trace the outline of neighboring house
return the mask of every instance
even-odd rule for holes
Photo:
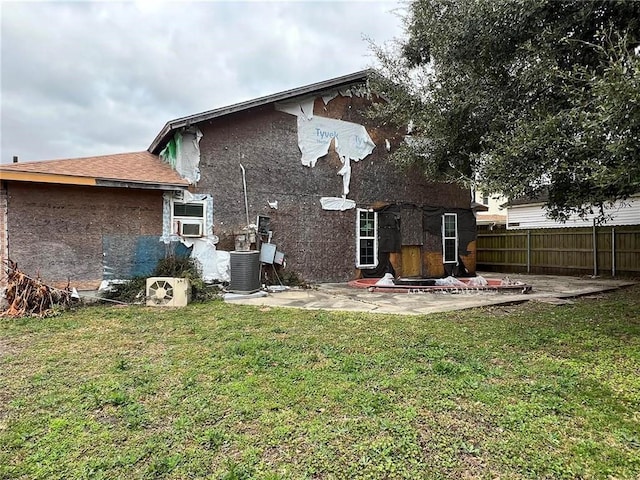
[[[582,219],[576,216],[571,218],[565,222],[556,221],[548,217],[544,205],[547,198],[545,194],[535,199],[526,198],[511,200],[507,206],[507,229],[527,229],[550,228],[585,227],[593,226],[593,219],[596,215],[589,215]],[[605,208],[605,214],[610,217],[601,225],[606,226],[640,225],[640,195],[636,195],[623,202],[616,202],[613,207]]]
[[[192,255],[200,260],[209,278],[224,277],[221,266],[234,248],[271,241],[285,254],[286,269],[311,282],[343,282],[359,276],[381,276],[390,270],[397,276],[437,276],[475,272],[476,225],[468,190],[449,184],[429,182],[418,170],[400,170],[390,162],[389,153],[404,140],[403,132],[393,131],[371,120],[365,113],[375,98],[367,88],[369,70],[170,121],[154,139],[147,153],[0,166],[2,189],[0,208],[6,219],[2,253],[30,272],[39,272],[46,281],[93,281],[147,272],[150,264],[182,244],[192,248]],[[110,175],[109,161],[117,160],[119,176]],[[138,169],[139,157],[144,158],[146,167]],[[58,169],[66,161],[70,172]],[[148,172],[144,178],[138,176],[139,170]]]
[[[640,245],[640,195],[636,195],[624,202],[619,202],[612,208],[606,209],[605,213],[608,217],[604,223],[594,224],[594,214],[583,219],[571,218],[563,223],[550,219],[544,207],[547,197],[543,195],[534,199],[513,199],[507,204],[508,226],[504,231],[482,232],[478,235],[477,263],[482,270],[508,272],[521,272],[556,275],[617,275],[637,277],[640,272],[640,258],[638,254]]]
[[[484,206],[488,210],[484,211],[477,211],[476,219],[478,228],[485,230],[492,230],[496,228],[505,228],[507,221],[506,211],[503,207],[507,201],[504,197],[498,196],[491,196],[477,190],[474,195],[475,202]]]

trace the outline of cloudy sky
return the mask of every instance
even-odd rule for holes
[[[24,161],[77,157],[145,150],[166,122],[173,119],[354,72],[376,64],[364,35],[380,45],[401,35],[401,1],[252,1],[162,2],[147,0],[134,2],[25,2],[1,1],[1,163],[10,163],[14,154]]]

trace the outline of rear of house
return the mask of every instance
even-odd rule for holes
[[[397,276],[437,276],[475,272],[476,224],[469,191],[454,185],[431,182],[416,170],[401,170],[390,162],[389,153],[404,140],[404,132],[393,131],[371,121],[365,113],[376,97],[367,89],[368,70],[254,100],[169,121],[146,152],[155,172],[172,173],[171,179],[160,176],[143,181],[123,175],[116,180],[89,172],[95,184],[63,183],[61,178],[40,182],[33,171],[29,180],[17,178],[17,171],[39,163],[2,166],[5,228],[2,254],[49,281],[90,282],[148,272],[150,263],[181,246],[202,262],[211,279],[224,276],[220,266],[232,251],[240,247],[255,249],[263,242],[273,243],[284,256],[285,270],[309,282],[343,282],[359,276],[381,276],[388,271]],[[123,158],[125,171],[137,161]]]
[[[267,217],[271,239],[286,256],[287,268],[307,281],[322,282],[346,281],[358,276],[380,276],[390,271],[403,276],[441,276],[447,273],[473,273],[475,269],[475,222],[469,191],[454,185],[431,182],[416,170],[401,170],[389,160],[389,152],[404,141],[404,132],[393,131],[371,121],[365,114],[375,97],[366,88],[367,71],[267,97],[169,122],[150,147],[150,151],[164,156],[182,145],[199,144],[198,178],[189,191],[212,199],[213,233],[219,238],[218,249],[233,250],[247,223],[258,223],[258,217]],[[243,172],[246,185],[246,205]]]

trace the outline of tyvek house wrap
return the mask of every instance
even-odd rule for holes
[[[349,192],[351,173],[351,160],[358,161],[371,154],[376,146],[363,125],[350,122],[313,115],[313,107],[315,98],[308,98],[297,102],[279,103],[275,105],[275,109],[297,116],[298,144],[302,155],[301,160],[303,165],[313,167],[319,158],[327,155],[332,142],[344,166],[337,172],[343,179],[343,197],[325,197],[321,199],[322,208],[326,210],[344,210],[356,207],[354,202],[345,198]],[[339,94],[334,92],[323,96],[323,100],[327,103]],[[351,91],[347,92],[351,97]],[[339,95],[345,95],[341,91]]]
[[[168,163],[186,180],[192,184],[198,182],[200,178],[200,172],[199,168],[200,156],[199,142],[202,137],[200,130],[196,128],[192,128],[188,130],[183,130],[175,133],[174,137],[168,142],[166,147],[160,152],[159,156],[164,162]]]

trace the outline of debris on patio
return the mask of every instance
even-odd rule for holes
[[[17,264],[9,260],[8,265],[7,286],[4,294],[8,307],[0,313],[0,317],[12,317],[35,316],[43,318],[54,314],[57,308],[66,308],[70,306],[74,292],[68,286],[63,290],[51,287],[43,283],[39,277],[31,278],[17,268]]]
[[[496,292],[528,293],[532,291],[532,286],[520,281],[514,281],[507,277],[500,279],[486,279],[480,276],[466,278],[462,277],[458,278],[451,276],[444,278],[394,278],[390,273],[381,278],[363,278],[350,281],[347,285],[357,288],[365,288],[371,292],[420,293],[424,292],[445,293]]]

